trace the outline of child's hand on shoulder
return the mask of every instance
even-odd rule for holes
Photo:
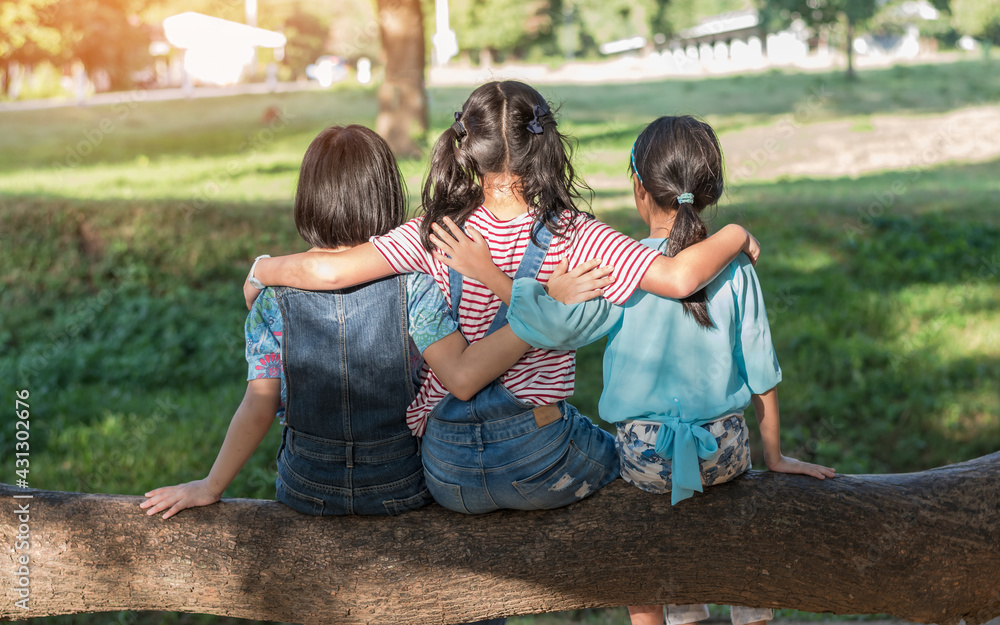
[[[494,264],[488,243],[476,229],[468,226],[468,236],[448,216],[443,219],[444,226],[432,223],[432,233],[429,238],[436,247],[434,254],[443,263],[470,279],[486,284],[492,274],[502,271]]]
[[[568,259],[563,259],[557,264],[546,285],[546,291],[554,299],[568,305],[581,303],[602,296],[604,292],[604,288],[614,282],[612,274],[613,268],[609,266],[601,266],[602,261],[598,259],[589,260],[568,272]]]
[[[210,489],[206,480],[197,480],[189,483],[155,489],[144,494],[148,499],[140,504],[140,508],[147,509],[146,514],[151,515],[167,510],[161,518],[166,519],[186,508],[209,505],[219,501],[222,493],[215,493]]]
[[[835,477],[835,469],[828,467],[802,461],[792,458],[787,457],[782,454],[775,460],[766,462],[769,470],[775,472],[793,474],[799,474],[808,475],[820,479],[831,478]]]

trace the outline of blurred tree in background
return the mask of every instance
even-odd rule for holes
[[[764,23],[772,27],[777,24],[784,27],[796,19],[802,19],[806,24],[814,29],[824,26],[829,26],[842,22],[846,24],[845,50],[847,61],[846,77],[850,80],[856,79],[853,63],[853,43],[856,28],[875,15],[881,4],[876,0],[764,0],[761,9]]]
[[[489,66],[499,51],[515,51],[528,45],[540,35],[550,32],[551,18],[548,8],[550,4],[544,0],[451,0],[450,5],[451,28],[456,32],[460,50],[479,52],[481,65]]]
[[[145,4],[145,0],[7,0],[0,2],[0,32],[4,33],[0,45],[0,63],[3,69],[5,90],[14,63],[30,68],[44,62],[60,67],[78,60],[91,76],[102,70],[107,73],[112,90],[131,87],[131,72],[149,65],[148,47],[151,35],[138,14]]]
[[[3,35],[0,39],[0,95],[8,91],[12,68],[22,66],[30,67],[59,55],[62,45],[59,31],[51,25],[52,19],[50,15],[58,0],[0,0],[0,31]]]
[[[951,9],[956,27],[960,32],[982,40],[987,47],[991,44],[1000,42],[1000,0],[953,0]]]
[[[150,30],[142,21],[138,13],[144,6],[144,0],[62,0],[54,5],[54,26],[60,31],[63,48],[60,60],[64,62],[75,60],[80,61],[92,78],[99,69],[108,73],[111,90],[120,90],[133,86],[131,73],[148,66],[151,59],[149,54]]]
[[[385,77],[378,91],[379,114],[376,119],[376,130],[387,142],[397,157],[418,157],[428,128],[427,98],[424,81],[426,58],[426,42],[423,21],[423,14],[420,0],[378,0],[378,22],[385,66]]]
[[[328,41],[330,33],[329,18],[324,16],[318,16],[304,11],[297,6],[295,12],[285,19],[282,31],[289,40],[285,48],[283,63],[290,68],[296,77],[304,77],[307,66],[315,62],[317,58],[328,50]]]

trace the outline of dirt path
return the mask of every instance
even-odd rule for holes
[[[721,138],[731,181],[766,180],[782,176],[801,177],[829,177],[852,176],[879,171],[929,167],[951,161],[980,162],[1000,158],[1000,106],[985,106],[959,110],[935,116],[879,115],[805,125],[800,125],[790,116],[771,126],[752,128],[725,134]]]

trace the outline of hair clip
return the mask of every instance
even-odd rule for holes
[[[677,197],[678,204],[694,204],[694,195],[691,193],[683,193]]]
[[[527,130],[534,134],[543,134],[543,127],[539,119],[539,118],[550,113],[549,112],[548,108],[536,104],[533,108],[533,118],[527,125]]]
[[[451,127],[456,133],[460,139],[464,137],[468,134],[467,130],[464,125],[461,121],[459,121],[462,113],[457,111],[454,114],[455,121]]]

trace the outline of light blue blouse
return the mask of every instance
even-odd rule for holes
[[[620,308],[600,298],[569,307],[549,297],[537,280],[515,280],[508,317],[513,332],[532,346],[549,349],[577,349],[606,335],[610,338],[604,355],[604,388],[599,405],[600,417],[609,422],[637,419],[662,423],[655,452],[672,460],[672,504],[702,491],[698,459],[710,457],[718,448],[715,439],[701,425],[730,414],[743,412],[753,394],[762,394],[779,384],[782,374],[773,349],[762,294],[755,271],[746,255],[741,255],[705,288],[708,311],[715,328],[704,328],[683,310],[681,302],[638,291]],[[653,249],[665,249],[666,239],[647,239],[642,242]]]

